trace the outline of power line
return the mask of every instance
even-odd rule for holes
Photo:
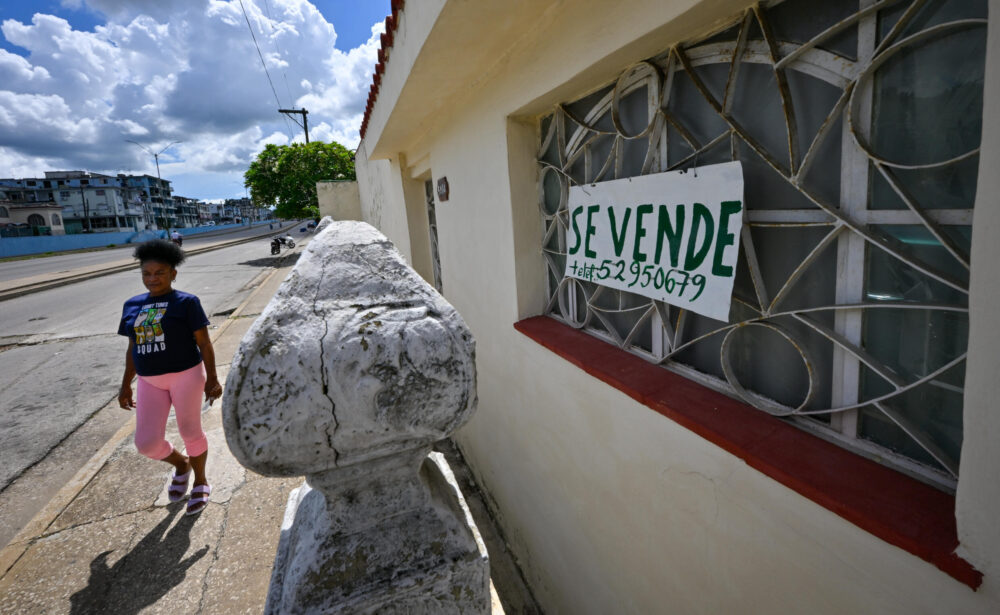
[[[282,76],[286,87],[286,91],[289,97],[290,103],[294,104],[294,98],[290,90],[290,89],[285,71],[283,69]],[[273,35],[274,30],[272,25],[272,42],[275,49],[279,56],[283,58],[284,54],[277,41],[277,37]],[[266,13],[270,23],[274,21],[270,12],[268,0],[264,0]]]
[[[274,95],[278,107],[282,107],[265,63],[264,59],[260,50],[246,11],[243,0],[239,0],[240,5],[242,10],[252,38],[259,57],[265,72],[266,77]]]

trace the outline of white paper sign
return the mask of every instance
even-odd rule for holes
[[[738,257],[743,208],[743,176],[739,161],[697,168],[697,177],[692,171],[659,173],[570,188],[568,199],[567,259],[565,275],[646,296],[722,321],[728,321],[733,284]]]

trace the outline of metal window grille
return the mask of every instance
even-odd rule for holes
[[[968,325],[969,258],[981,128],[987,1],[872,0],[825,2],[790,0],[753,6],[708,38],[681,44],[624,70],[615,82],[557,109],[541,121],[539,200],[544,228],[543,250],[548,284],[547,314],[691,378],[948,490],[957,480]],[[731,160],[742,162],[746,184],[744,227],[729,322],[721,322],[630,293],[565,276],[568,187]]]

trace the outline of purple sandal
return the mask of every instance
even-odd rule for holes
[[[196,486],[192,489],[190,498],[187,505],[186,516],[195,515],[201,513],[207,506],[212,488],[210,484]]]
[[[172,477],[171,483],[168,488],[168,499],[171,503],[179,501],[186,495],[188,489],[188,485],[191,473],[190,469],[185,473],[180,475],[174,474]]]

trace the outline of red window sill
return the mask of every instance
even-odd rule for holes
[[[974,590],[981,586],[982,574],[955,553],[958,543],[954,509],[954,497],[877,463],[836,446],[758,410],[648,362],[549,317],[539,316],[516,322],[515,329],[604,382],[740,458],[754,468],[881,539],[931,563]]]

